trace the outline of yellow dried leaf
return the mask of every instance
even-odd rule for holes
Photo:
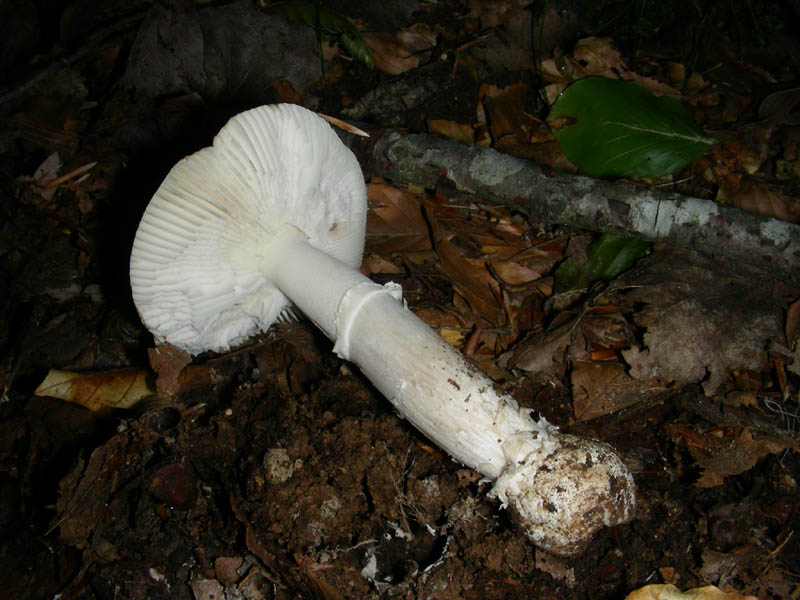
[[[134,368],[125,368],[110,371],[87,373],[80,373],[51,369],[43,381],[34,392],[36,396],[45,396],[60,399],[83,406],[93,411],[97,411],[106,408],[131,408],[144,398],[152,396],[155,392],[147,371]]]
[[[452,329],[440,329],[438,332],[441,337],[450,345],[458,349],[461,348],[464,342],[464,336],[462,332],[458,330]]]
[[[625,600],[757,600],[756,596],[744,595],[734,592],[725,592],[714,586],[707,586],[700,588],[691,589],[685,592],[681,592],[674,586],[670,584],[656,584],[652,585],[648,585],[634,591],[625,598]]]

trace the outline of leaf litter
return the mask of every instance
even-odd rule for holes
[[[167,19],[204,34],[212,55],[224,22],[263,22],[242,4],[173,15],[163,7],[130,39],[91,65],[110,80],[125,69],[123,91],[137,85],[139,102],[109,90],[105,97],[80,61],[57,89],[16,110],[13,123],[28,153],[14,174],[29,174],[55,151],[63,165],[44,166],[52,180],[68,177],[44,193],[29,186],[17,205],[4,198],[2,277],[14,294],[2,299],[6,354],[2,363],[3,533],[14,534],[26,519],[40,537],[5,547],[3,579],[16,597],[77,597],[82,589],[101,599],[110,588],[127,597],[207,597],[210,593],[260,597],[559,597],[790,597],[797,590],[797,441],[797,292],[747,268],[661,247],[620,277],[602,278],[573,295],[554,296],[554,272],[582,232],[545,228],[506,208],[448,190],[399,189],[387,181],[371,181],[367,247],[363,269],[379,281],[397,280],[412,309],[521,401],[566,429],[610,439],[634,469],[641,496],[640,514],[633,524],[599,536],[585,557],[566,564],[537,551],[482,499],[486,484],[445,457],[400,420],[351,368],[329,356],[328,347],[302,321],[287,323],[227,356],[154,360],[163,401],[132,412],[88,410],[31,393],[50,368],[92,389],[87,393],[67,382],[64,396],[84,403],[117,404],[125,395],[112,380],[123,368],[142,376],[149,342],[129,309],[108,308],[123,293],[101,274],[128,257],[97,237],[122,236],[157,181],[155,174],[119,179],[157,139],[176,139],[215,98],[253,98],[263,80],[274,81],[269,58],[258,74],[240,70],[242,55],[221,53],[231,61],[197,61],[197,38],[154,35]],[[325,86],[320,83],[312,31],[277,24],[275,40],[302,40],[287,77],[265,87],[273,97],[313,103],[323,93],[368,107],[367,87],[389,83],[408,127],[425,127],[567,170],[571,167],[544,123],[537,89],[526,76],[488,73],[482,47],[531,46],[531,40],[500,39],[527,30],[512,25],[531,14],[519,3],[473,3],[460,20],[397,16],[378,51],[401,79],[386,80],[339,55],[327,57]],[[683,62],[623,56],[611,37],[577,37],[578,45],[554,49],[541,63],[551,94],[576,78],[599,74],[638,81],[652,92],[681,100],[707,129],[733,131],[733,139],[691,166],[673,182],[678,190],[721,199],[739,191],[760,209],[785,218],[794,214],[793,178],[779,180],[768,170],[773,163],[796,160],[796,143],[775,133],[792,114],[792,98],[774,97],[759,117],[770,123],[745,130],[746,104]],[[97,225],[127,202],[130,222],[102,235]],[[458,56],[430,83],[419,74],[451,50]],[[251,31],[243,36],[245,50],[276,53]],[[146,56],[162,56],[173,72],[155,69]],[[28,574],[31,566],[58,561],[57,567]],[[368,110],[379,120],[388,103]],[[184,152],[171,147],[170,161]]]

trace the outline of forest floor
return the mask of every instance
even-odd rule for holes
[[[636,80],[656,94],[674,96],[718,143],[684,170],[664,180],[628,182],[715,200],[796,223],[800,215],[800,16],[796,2],[705,3],[464,1],[326,2],[320,47],[315,30],[244,2],[25,2],[4,16],[0,135],[0,585],[4,598],[177,599],[246,598],[623,599],[649,584],[672,584],[682,590],[713,585],[736,597],[800,598],[800,283],[748,265],[660,243],[620,276],[560,289],[556,271],[566,258],[585,267],[594,232],[534,220],[514,207],[446,188],[399,186],[379,177],[368,180],[370,207],[362,272],[381,282],[400,282],[409,307],[520,402],[566,431],[612,443],[635,476],[638,507],[632,523],[601,531],[581,557],[561,558],[536,548],[487,494],[492,484],[448,458],[399,416],[356,369],[334,357],[330,342],[303,319],[277,326],[228,353],[201,355],[178,373],[152,363],[173,393],[152,395],[151,338],[135,311],[128,282],[129,253],[140,215],[159,183],[178,159],[210,143],[217,130],[238,111],[271,102],[295,102],[353,122],[435,134],[535,161],[558,173],[576,172],[545,123],[546,107],[570,82],[587,75]],[[360,31],[377,67],[357,60],[364,48],[330,41],[345,29],[337,9]]]

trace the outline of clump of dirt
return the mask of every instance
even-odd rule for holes
[[[497,503],[484,497],[489,485],[433,448],[393,413],[390,406],[358,375],[334,359],[319,360],[309,328],[295,324],[275,340],[250,349],[252,369],[249,379],[238,386],[229,407],[216,402],[208,389],[208,402],[182,408],[179,423],[164,417],[164,408],[124,421],[118,433],[77,466],[62,484],[58,526],[63,540],[83,550],[86,563],[95,565],[86,584],[99,599],[113,587],[129,598],[189,598],[185,581],[218,580],[214,561],[236,557],[248,562],[229,587],[260,583],[262,597],[465,598],[510,597],[524,589],[540,598],[611,597],[648,577],[638,566],[640,554],[658,554],[689,540],[675,536],[674,522],[667,524],[661,503],[644,502],[646,520],[615,531],[602,531],[583,559],[567,561],[538,551],[512,525]],[[662,545],[654,549],[648,539],[662,537]],[[257,364],[273,364],[272,371],[262,372]]]

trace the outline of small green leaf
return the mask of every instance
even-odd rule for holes
[[[338,39],[342,45],[353,57],[370,66],[374,66],[374,61],[358,30],[345,16],[312,0],[287,0],[267,4],[266,9],[270,12],[281,15],[295,22],[309,26],[322,35]]]
[[[375,62],[371,55],[370,50],[358,32],[353,33],[342,33],[339,40],[342,45],[354,58],[371,67],[375,67]]]
[[[612,279],[632,266],[636,260],[646,255],[650,247],[650,243],[640,239],[620,236],[608,233],[604,233],[590,245],[587,254],[587,263],[583,266],[578,265],[573,258],[566,259],[557,269],[555,275],[555,293],[561,293],[572,290],[588,288],[595,281]]]
[[[548,122],[567,156],[576,166],[589,175],[599,177],[658,177],[676,172],[703,154],[715,141],[707,137],[680,103],[670,98],[653,96],[638,83],[597,77],[586,77],[571,84],[559,97],[551,108]]]

